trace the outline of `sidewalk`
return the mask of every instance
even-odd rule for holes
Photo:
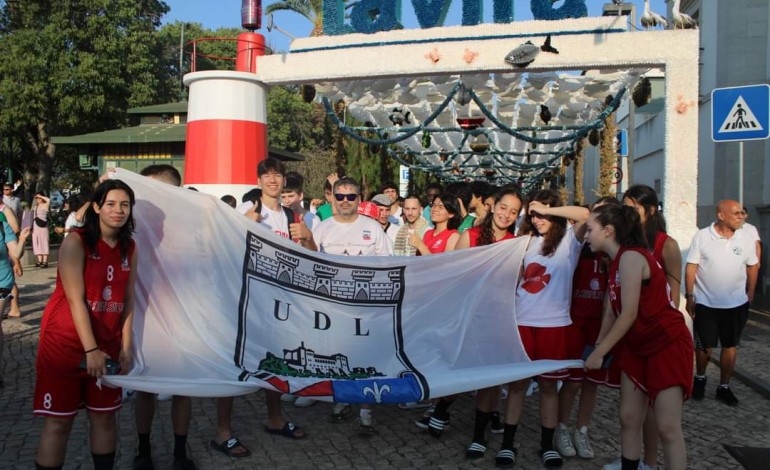
[[[234,432],[252,452],[252,457],[233,461],[209,447],[217,423],[214,399],[193,399],[193,415],[188,443],[188,453],[202,470],[270,468],[280,469],[415,468],[492,468],[501,439],[501,435],[490,435],[487,456],[477,462],[465,462],[464,453],[472,434],[474,405],[472,397],[464,396],[452,407],[452,425],[438,440],[414,426],[413,421],[421,416],[419,412],[402,411],[393,406],[379,406],[375,412],[379,435],[368,438],[357,436],[355,420],[340,424],[331,424],[326,421],[332,405],[320,403],[302,410],[285,404],[285,414],[308,431],[308,439],[294,441],[266,434],[263,430],[266,414],[262,392],[235,399]],[[41,314],[54,285],[56,272],[53,266],[44,270],[29,267],[21,282],[22,318],[2,320],[6,338],[2,372],[6,386],[0,393],[0,469],[32,469],[42,420],[32,416],[32,396],[35,378],[34,364]],[[764,447],[770,446],[770,402],[738,380],[734,381],[734,391],[741,401],[739,408],[730,408],[714,401],[714,388],[718,382],[717,366],[708,368],[709,382],[706,399],[699,403],[690,401],[685,405],[684,426],[691,468],[733,469],[741,467],[724,451],[721,444]],[[590,432],[597,457],[593,460],[567,459],[564,469],[596,469],[619,455],[619,427],[617,423],[617,392],[602,388],[592,428]],[[767,380],[770,372],[770,332],[752,324],[738,358],[741,368]],[[537,397],[528,399],[517,437],[519,459],[516,468],[538,469],[539,426]],[[156,469],[163,470],[172,468],[173,434],[170,417],[171,401],[159,402],[152,435]],[[119,415],[119,442],[116,468],[130,469],[136,444],[136,436],[133,418],[133,402],[129,400]],[[65,469],[92,469],[84,413],[78,416],[69,444]]]

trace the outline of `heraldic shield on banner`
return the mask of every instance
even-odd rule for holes
[[[348,403],[401,403],[421,400],[429,396],[428,384],[423,375],[413,367],[404,350],[401,320],[405,266],[362,269],[356,265],[320,259],[276,243],[249,230],[244,261],[237,336],[234,359],[241,371],[239,381],[264,381],[280,392]]]

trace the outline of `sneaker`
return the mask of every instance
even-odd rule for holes
[[[638,467],[638,470],[656,470],[658,469],[649,466],[643,461],[645,460],[640,460]]]
[[[296,396],[289,394],[288,394],[285,393],[280,396],[282,402],[290,403],[295,401],[297,398]]]
[[[576,450],[577,454],[580,458],[588,459],[592,459],[596,457],[587,434],[587,427],[583,426],[578,430],[575,431],[574,438],[574,446]]]
[[[340,423],[345,421],[349,416],[351,409],[349,404],[339,403],[335,403],[332,412],[330,416],[329,421],[333,423]]]
[[[294,401],[294,406],[302,408],[307,407],[314,405],[317,401],[311,398],[307,397],[297,397]]]
[[[727,405],[732,406],[738,406],[739,402],[737,398],[733,393],[729,386],[720,386],[716,390],[716,399],[722,402]]]
[[[541,451],[540,455],[543,466],[550,468],[560,468],[563,464],[563,459],[559,452],[552,450],[548,450],[544,451]]]
[[[538,381],[532,380],[526,392],[527,397],[531,396],[539,390],[539,386],[537,382]]]
[[[704,399],[707,380],[706,376],[700,377],[695,376],[694,378],[692,394],[692,399],[696,401],[700,401]]]
[[[491,433],[496,434],[500,434],[504,433],[505,427],[504,423],[503,423],[501,418],[499,412],[493,412],[490,421]]]
[[[554,445],[559,454],[565,457],[572,457],[576,455],[576,450],[572,442],[569,431],[565,425],[559,422],[554,434]]]
[[[361,434],[368,435],[376,434],[375,427],[375,421],[372,413],[370,410],[360,414],[358,420],[359,418],[359,430]]]

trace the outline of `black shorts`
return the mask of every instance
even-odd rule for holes
[[[724,348],[737,347],[742,332],[748,320],[749,306],[748,302],[740,306],[726,309],[713,308],[697,303],[695,307],[694,330],[695,334],[699,341],[698,348],[705,349],[714,348],[720,345]]]

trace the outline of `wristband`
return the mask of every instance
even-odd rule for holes
[[[95,347],[89,350],[85,351],[84,355],[85,353],[86,355],[90,353],[98,350],[99,348],[97,347],[99,346]]]
[[[687,292],[684,296],[685,299],[694,299],[694,294],[687,294]]]

